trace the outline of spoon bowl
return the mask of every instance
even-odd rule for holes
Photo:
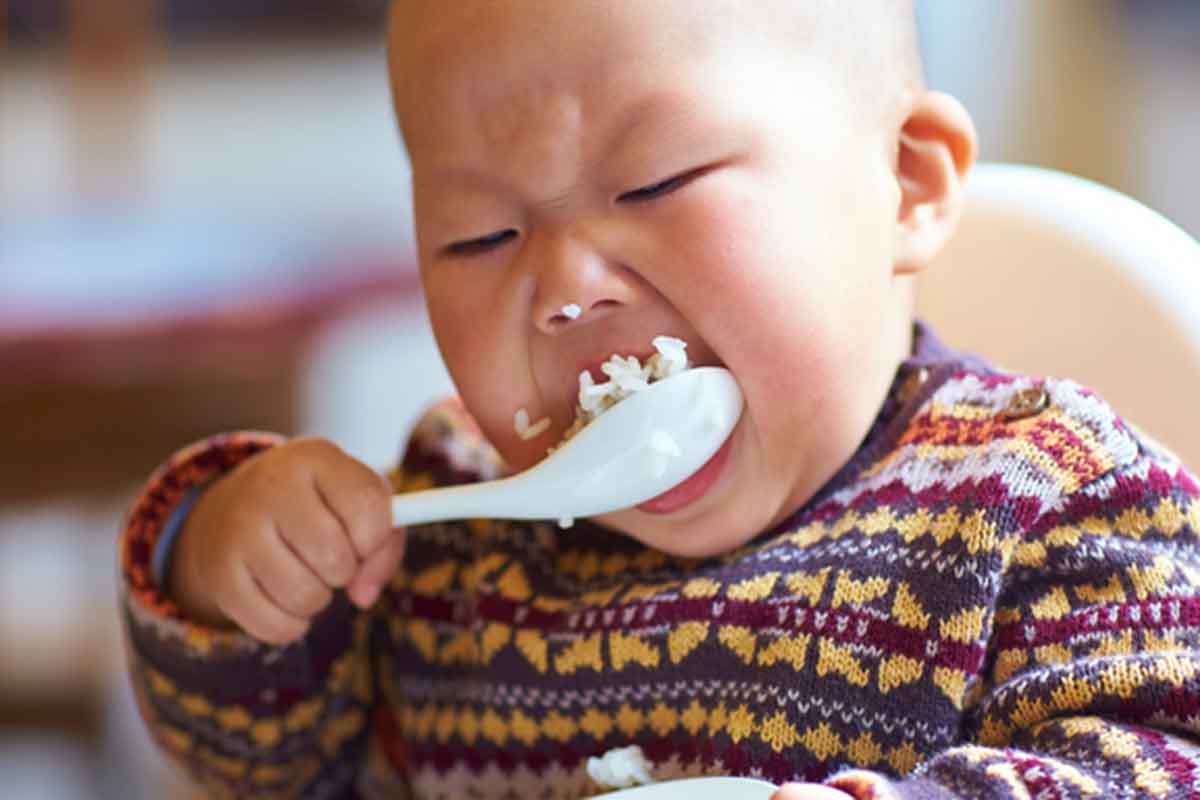
[[[554,519],[594,516],[635,506],[661,494],[687,479],[709,460],[729,437],[743,412],[744,400],[733,376],[723,367],[698,367],[661,380],[627,398],[603,413],[542,461],[522,473],[493,481],[401,494],[392,499],[393,524],[412,525],[461,518]]]

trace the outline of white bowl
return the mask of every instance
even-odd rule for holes
[[[593,800],[769,800],[777,790],[776,786],[765,781],[755,779],[731,777],[704,777],[669,781],[597,795]]]

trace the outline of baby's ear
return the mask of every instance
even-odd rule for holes
[[[894,268],[895,274],[913,274],[925,268],[941,250],[952,234],[958,222],[963,202],[963,188],[967,172],[975,159],[977,146],[975,127],[969,114],[958,100],[941,92],[927,91],[920,96],[900,130],[896,177],[902,194],[897,217]]]

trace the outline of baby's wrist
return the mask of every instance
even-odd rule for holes
[[[163,591],[180,609],[187,619],[209,627],[226,629],[236,627],[235,623],[222,612],[213,599],[210,592],[205,590],[205,584],[196,573],[198,559],[194,551],[194,545],[201,533],[188,519],[179,533],[167,574]]]

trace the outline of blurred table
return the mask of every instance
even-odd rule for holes
[[[129,791],[135,774],[151,787],[169,784],[164,762],[152,749],[135,718],[125,682],[116,604],[114,544],[124,507],[149,472],[180,446],[219,431],[244,427],[296,433],[305,392],[313,390],[305,359],[327,330],[361,309],[409,305],[417,296],[418,280],[404,243],[350,221],[240,218],[231,214],[207,212],[166,216],[98,214],[70,219],[0,221],[0,556],[0,734],[0,756],[20,751],[16,743],[56,742],[83,759],[123,772]],[[148,787],[146,797],[163,797],[165,792]]]
[[[301,357],[323,325],[365,302],[413,298],[418,291],[415,270],[403,257],[356,243],[357,236],[298,223],[243,222],[215,215],[164,219],[97,218],[48,222],[0,232],[0,438],[5,456],[0,462],[0,505],[58,495],[106,494],[142,478],[171,451],[202,436],[233,428],[258,428],[290,433],[296,429],[296,386]]]
[[[377,412],[377,381],[388,368],[402,363],[407,325],[427,334],[409,312],[417,298],[404,165],[388,100],[387,76],[378,33],[328,38],[225,39],[179,44],[160,39],[147,53],[120,60],[128,69],[91,69],[87,40],[94,56],[111,54],[109,3],[71,0],[91,15],[93,37],[75,35],[70,58],[56,48],[0,47],[0,351],[0,774],[34,779],[35,796],[136,800],[193,797],[177,787],[137,719],[124,668],[117,623],[114,542],[125,505],[152,468],[183,444],[217,431],[245,427],[307,432],[338,431]],[[30,0],[14,5],[47,13],[60,5]],[[57,787],[71,784],[87,790],[64,795]]]

